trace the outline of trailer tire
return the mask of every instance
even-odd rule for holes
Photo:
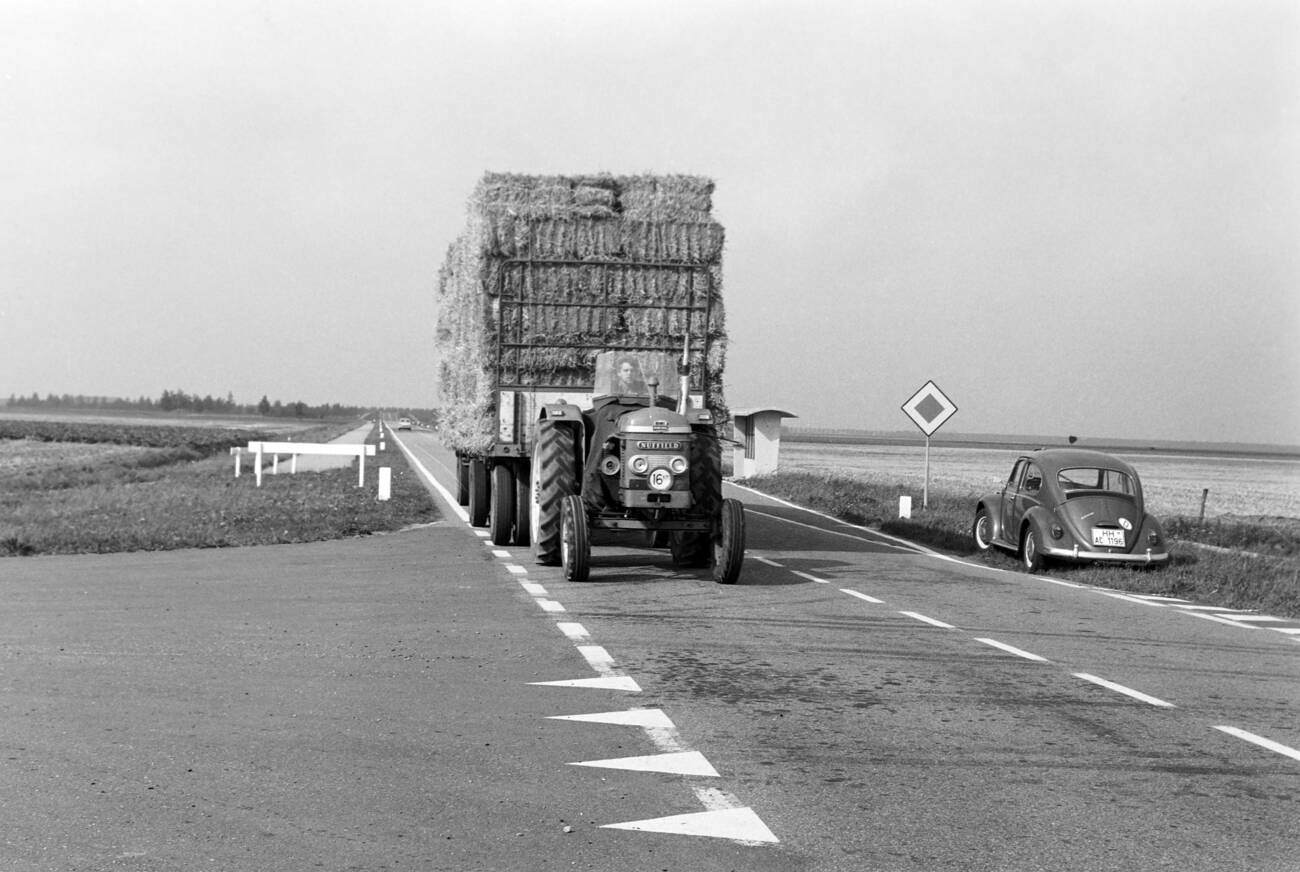
[[[720,584],[734,584],[739,576],[745,553],[745,520],[743,506],[737,499],[723,499],[721,507],[718,532],[712,542],[713,579]]]
[[[577,491],[577,470],[575,434],[571,427],[543,420],[539,424],[531,471],[532,493],[530,520],[530,536],[535,563],[546,565],[558,565],[561,559],[561,525],[562,503],[565,497],[572,495]]]
[[[475,527],[485,527],[488,521],[490,494],[490,483],[485,460],[481,458],[471,458],[468,465],[469,492],[468,503],[468,511],[470,524]]]
[[[590,569],[590,538],[585,506],[580,496],[572,494],[562,500],[561,545],[561,561],[565,578],[570,581],[580,582],[588,580]]]
[[[514,466],[515,496],[514,528],[512,532],[512,544],[519,546],[528,546],[530,542],[530,532],[532,508],[531,465],[525,460],[521,460]]]
[[[488,522],[491,543],[500,546],[510,544],[515,518],[516,487],[514,470],[507,464],[499,463],[492,469],[491,486],[491,496]]]
[[[467,506],[469,501],[469,460],[461,455],[457,455],[457,503],[461,506]]]

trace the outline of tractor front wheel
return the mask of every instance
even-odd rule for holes
[[[743,506],[738,500],[728,498],[722,501],[720,516],[719,530],[713,541],[713,577],[716,582],[722,584],[734,584],[739,576],[745,553],[745,520]]]
[[[565,578],[570,581],[580,582],[588,580],[590,568],[590,541],[586,510],[580,496],[575,494],[565,497],[562,503],[561,542],[561,561]]]

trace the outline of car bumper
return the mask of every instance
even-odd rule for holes
[[[1148,550],[1144,552],[1134,553],[1096,552],[1077,548],[1071,549],[1047,547],[1041,549],[1042,553],[1055,559],[1065,560],[1147,565],[1165,563],[1169,558],[1169,553],[1164,551],[1158,552]]]

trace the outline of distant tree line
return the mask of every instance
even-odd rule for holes
[[[232,415],[259,415],[269,417],[290,417],[319,419],[360,417],[372,407],[343,406],[337,403],[312,406],[300,401],[285,403],[279,400],[271,401],[265,395],[255,404],[239,404],[230,392],[223,398],[188,393],[182,390],[164,390],[157,399],[142,396],[136,399],[48,393],[43,397],[34,392],[29,396],[9,395],[7,407],[49,410],[162,412],[182,411],[197,414]]]

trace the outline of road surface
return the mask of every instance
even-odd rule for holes
[[[667,554],[609,541],[595,544],[590,583],[571,584],[518,548],[494,548],[444,503],[445,520],[419,529],[343,542],[227,550],[22,559],[0,561],[0,673],[6,709],[0,788],[0,868],[20,870],[184,869],[647,870],[1293,870],[1300,869],[1300,648],[1293,624],[964,565],[737,489],[747,506],[749,550],[740,585],[716,586],[703,571],[675,571]],[[450,458],[429,432],[396,434],[418,464],[451,491]]]

